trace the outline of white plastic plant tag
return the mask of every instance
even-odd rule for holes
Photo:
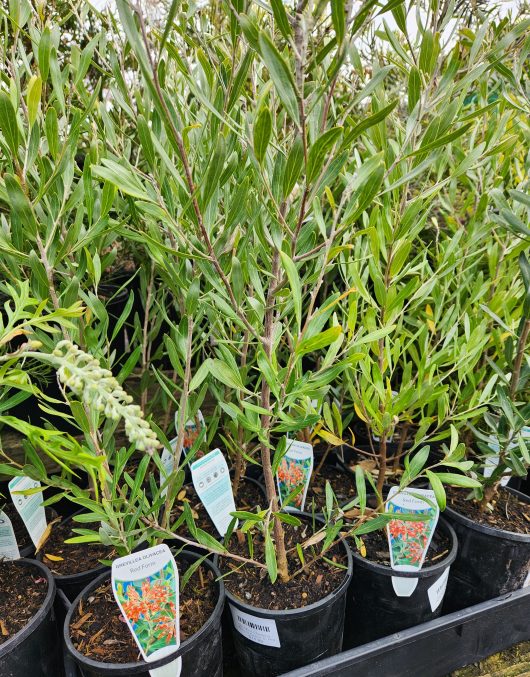
[[[500,459],[499,455],[490,456],[485,459],[483,470],[483,474],[485,478],[489,478],[499,465]],[[488,445],[496,454],[500,453],[500,446],[498,441],[494,435],[490,435]],[[506,486],[509,482],[511,478],[511,474],[504,474],[500,481],[501,486]],[[507,448],[513,448],[514,444],[513,443]],[[516,443],[515,446],[519,446]]]
[[[392,569],[396,571],[411,572],[418,571],[422,567],[438,521],[440,511],[437,505],[434,492],[430,490],[414,489],[410,488],[402,491],[397,487],[391,487],[387,496],[386,507],[387,512],[399,514],[415,514],[425,516],[425,520],[417,521],[410,521],[395,519],[389,521],[387,525],[387,531]],[[397,597],[410,597],[417,586],[418,578],[392,577],[392,584]]]
[[[291,510],[303,511],[314,464],[314,457],[313,446],[309,443],[288,439],[286,451],[278,467],[276,475],[278,490],[281,504],[283,505],[290,494],[299,486],[303,486],[303,489],[285,507]]]
[[[242,635],[248,639],[261,645],[270,646],[280,648],[281,644],[279,638],[276,623],[273,619],[267,619],[247,614],[231,604],[229,604],[235,629]]]
[[[235,503],[227,463],[220,449],[216,449],[190,464],[191,475],[194,487],[200,499],[213,522],[219,534],[224,537],[232,519],[231,513],[236,511]]]
[[[159,660],[176,652],[180,645],[179,614],[179,578],[177,566],[169,548],[166,543],[113,560],[111,577],[113,594],[145,662],[151,662]],[[152,677],[176,677],[180,676],[182,659],[179,657],[169,664],[149,671]]]
[[[450,569],[449,566],[440,577],[435,582],[435,583],[428,588],[428,596],[432,612],[435,612],[443,600],[447,586]]]
[[[528,573],[522,587],[524,588],[529,587],[530,587],[530,568],[528,572]]]
[[[20,515],[35,546],[38,547],[40,541],[45,531],[47,526],[45,510],[42,504],[44,500],[42,490],[32,494],[24,495],[17,493],[17,492],[41,488],[40,482],[25,476],[19,476],[13,478],[9,483],[9,489],[14,505]]]
[[[18,546],[12,524],[8,516],[2,511],[0,511],[0,559],[7,559],[12,560],[20,558],[20,554]]]

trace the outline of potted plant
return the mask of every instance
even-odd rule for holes
[[[476,468],[481,484],[469,497],[459,492],[451,492],[448,507],[448,515],[464,546],[461,555],[456,561],[450,589],[449,608],[456,609],[518,589],[527,584],[530,567],[530,530],[528,526],[528,496],[504,486],[503,478],[507,476],[525,476],[530,466],[530,439],[528,435],[530,408],[526,397],[529,366],[526,352],[530,333],[530,268],[525,253],[520,253],[519,260],[523,283],[522,313],[514,342],[512,365],[504,375],[498,367],[496,371],[499,381],[496,391],[496,400],[484,418],[482,427],[473,429],[480,452]]]

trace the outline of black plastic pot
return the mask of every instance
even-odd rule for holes
[[[89,570],[74,574],[62,575],[57,575],[52,573],[58,589],[61,590],[71,603],[89,583],[109,569],[106,565],[101,564]],[[72,521],[73,515],[62,521],[67,523]],[[77,511],[77,514],[82,511]]]
[[[446,611],[454,611],[494,598],[522,587],[530,571],[530,535],[519,534],[479,524],[448,507],[445,512],[459,539],[459,552],[451,572],[445,603]],[[530,504],[530,497],[513,489],[507,488],[523,502]]]
[[[344,641],[344,647],[348,649],[433,619],[442,613],[442,603],[433,609],[429,595],[430,588],[434,593],[438,580],[443,593],[443,583],[447,575],[447,570],[455,560],[458,547],[457,537],[448,522],[440,518],[437,527],[451,538],[452,545],[449,554],[433,566],[425,566],[416,572],[397,572],[388,566],[372,562],[353,550],[353,575],[347,596],[347,602]],[[392,576],[417,579],[417,585],[410,597],[397,597],[392,584]]]
[[[457,669],[480,661],[519,642],[530,640],[530,587],[442,617],[344,652],[338,655],[290,672],[281,677],[349,677],[356,675],[368,677],[443,677]]]
[[[16,564],[26,567],[35,567],[46,580],[48,588],[45,599],[40,609],[24,628],[0,646],[0,674],[4,677],[26,677],[33,675],[40,677],[56,677],[62,674],[60,644],[54,609],[54,602],[56,591],[55,583],[51,574],[47,568],[38,561],[26,559],[19,559]],[[15,606],[17,601],[12,601]]]
[[[352,556],[348,545],[344,544],[348,560],[348,567],[343,581],[339,587],[320,601],[302,608],[286,610],[268,610],[248,605],[228,591],[226,592],[230,614],[233,639],[241,673],[246,677],[272,677],[322,658],[334,655],[341,651],[344,625],[344,617],[346,602],[346,594],[352,575]],[[268,637],[269,646],[250,639],[248,634],[255,631],[262,637]],[[247,633],[246,637],[236,629],[235,623]]]
[[[75,649],[70,637],[69,628],[72,616],[80,601],[86,598],[89,594],[110,577],[110,572],[106,572],[88,585],[76,599],[67,613],[63,629],[64,640],[67,652],[75,661],[83,677],[110,677],[131,675],[149,677],[149,671],[172,662],[182,656],[182,677],[222,677],[222,657],[221,620],[225,597],[224,585],[221,579],[216,581],[218,596],[214,611],[203,627],[196,633],[184,641],[177,652],[159,661],[121,664],[99,662],[86,657]],[[199,558],[195,553],[184,550],[177,555],[178,560],[183,559],[191,564]],[[217,579],[221,574],[212,562],[204,560],[203,565],[211,570]]]

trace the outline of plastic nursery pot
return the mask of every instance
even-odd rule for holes
[[[335,655],[341,651],[342,645],[347,590],[352,577],[352,555],[348,545],[343,543],[347,556],[347,570],[341,585],[324,598],[317,602],[302,608],[285,610],[269,610],[247,604],[227,591],[228,608],[236,654],[242,674],[246,677],[272,677],[309,664],[317,660]],[[307,513],[297,513],[297,516],[310,517]]]
[[[458,541],[455,533],[450,524],[444,519],[440,518],[437,527],[450,538],[451,544],[449,553],[437,563],[431,566],[424,566],[416,572],[397,572],[389,566],[369,561],[353,550],[353,577],[347,595],[344,648],[348,649],[380,638],[436,618],[441,614],[443,598],[449,570],[457,555]],[[413,593],[408,597],[397,596],[392,585],[392,576],[418,579]]]
[[[96,578],[109,569],[107,565],[100,564],[92,569],[73,574],[60,575],[52,573],[58,589],[61,590],[71,603],[87,585]],[[72,521],[73,515],[63,520],[63,523],[68,523]],[[82,511],[78,511],[76,514]]]
[[[519,589],[524,585],[530,572],[530,534],[520,534],[479,524],[448,507],[445,512],[458,536],[460,546],[458,555],[451,573],[444,610],[451,612],[482,602]],[[523,502],[530,504],[530,497],[509,487],[508,490]]]
[[[181,677],[222,677],[222,653],[221,620],[225,598],[224,584],[221,580],[216,580],[217,600],[213,613],[200,630],[181,643],[179,650],[165,658],[148,663],[143,660],[135,663],[105,663],[91,659],[78,652],[71,640],[69,629],[73,614],[81,601],[87,598],[91,592],[109,579],[111,572],[106,572],[88,585],[75,600],[67,613],[63,629],[64,641],[67,653],[75,660],[84,677],[98,677],[133,676],[149,677],[149,671],[170,664],[180,656],[182,660]],[[191,564],[198,559],[197,554],[184,550],[177,555],[177,560]],[[202,565],[210,569],[217,579],[221,574],[210,560],[204,560]]]
[[[47,581],[47,594],[41,607],[25,627],[0,646],[0,674],[4,677],[28,677],[28,675],[36,675],[44,677],[56,677],[62,674],[61,662],[62,658],[54,608],[54,602],[56,591],[55,583],[50,571],[40,562],[27,559],[21,559],[16,561],[21,567],[31,567],[38,570],[39,574]]]

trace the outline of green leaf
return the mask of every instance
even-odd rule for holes
[[[388,105],[365,118],[355,126],[347,136],[344,142],[344,145],[348,146],[359,136],[368,129],[384,120],[394,109],[400,100],[396,99]]]
[[[170,32],[173,27],[173,23],[178,9],[181,3],[181,0],[172,0],[172,2],[169,10],[167,16],[163,34],[160,43],[159,50],[160,54],[161,54]]]
[[[38,48],[38,64],[43,83],[46,82],[48,78],[49,70],[51,47],[51,33],[49,28],[47,25],[41,33]]]
[[[346,17],[345,10],[345,4],[344,0],[331,0],[331,12],[333,27],[334,27],[338,44],[341,44],[344,39],[345,33],[345,21]]]
[[[27,227],[30,233],[34,235],[37,231],[37,224],[30,203],[22,189],[18,179],[19,178],[7,173],[4,178],[11,208],[11,212],[17,216],[23,225]]]
[[[302,138],[298,135],[293,144],[288,156],[284,172],[283,183],[283,194],[284,198],[288,197],[292,191],[300,175],[304,159]]]
[[[213,377],[225,385],[236,390],[242,390],[248,393],[249,392],[244,386],[239,372],[235,370],[228,364],[216,358],[210,360],[209,370]]]
[[[254,126],[253,141],[254,151],[257,159],[260,164],[263,162],[272,132],[272,117],[268,108],[263,108],[258,115]]]
[[[202,198],[203,208],[207,207],[214,193],[218,186],[221,175],[223,170],[226,157],[226,144],[223,134],[218,137],[216,148],[209,164],[203,184],[203,191]]]
[[[274,584],[277,578],[277,565],[276,554],[273,542],[270,534],[268,529],[265,534],[265,559],[267,568],[271,582]]]
[[[32,126],[36,119],[41,99],[42,81],[40,76],[33,75],[28,83],[27,104],[29,125]]]
[[[292,70],[288,65],[279,52],[266,33],[260,32],[258,40],[262,58],[268,70],[277,92],[287,112],[296,123],[299,123],[298,97],[292,74]]]
[[[365,479],[364,472],[361,466],[357,465],[355,467],[355,473],[356,487],[359,500],[359,506],[362,514],[364,514],[366,507],[366,500],[367,496],[366,487],[366,483]]]
[[[285,252],[280,251],[283,266],[287,276],[290,285],[293,298],[295,313],[299,334],[301,330],[302,312],[302,293],[300,280],[296,266],[290,257]]]
[[[14,156],[16,157],[19,143],[19,130],[15,110],[8,95],[4,92],[0,90],[0,130],[3,134],[10,149]]]
[[[452,486],[456,486],[468,488],[480,488],[481,484],[479,481],[464,475],[460,475],[452,473],[441,473],[439,472],[435,474],[439,480],[444,484]]]
[[[310,338],[303,340],[296,345],[295,351],[297,355],[303,355],[321,349],[330,345],[342,334],[342,328],[340,325],[334,326]]]
[[[314,142],[310,149],[308,159],[307,180],[309,184],[316,179],[320,173],[327,154],[342,134],[342,127],[335,127],[328,130]]]
[[[276,23],[277,26],[284,38],[287,39],[292,35],[292,32],[288,17],[285,8],[283,0],[271,0],[271,6]]]
[[[414,108],[419,100],[421,95],[421,75],[419,69],[414,65],[410,70],[409,74],[408,83],[408,110],[410,114]]]

